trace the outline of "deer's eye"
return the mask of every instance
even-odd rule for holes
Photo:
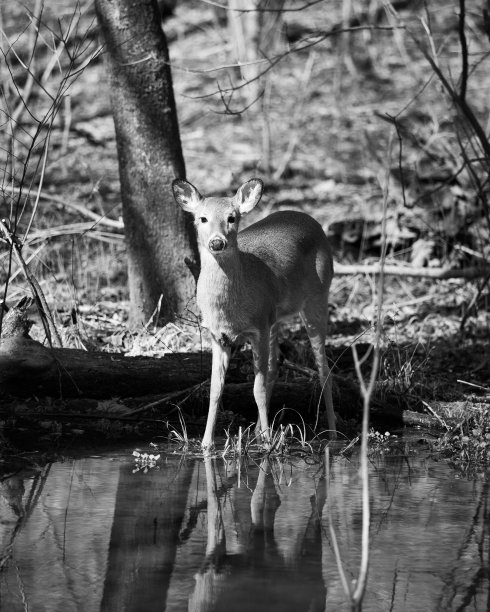
[[[200,217],[200,222],[203,223],[207,223],[207,221],[208,221],[206,217]]]
[[[234,217],[236,216],[230,215],[228,218],[228,223],[231,224],[235,223],[236,218]]]

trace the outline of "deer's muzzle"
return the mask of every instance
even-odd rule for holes
[[[211,252],[220,252],[225,250],[227,246],[227,242],[225,238],[221,236],[215,236],[210,239],[208,243],[208,247]]]

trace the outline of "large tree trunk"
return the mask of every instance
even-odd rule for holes
[[[195,282],[185,262],[186,258],[192,262],[197,262],[197,246],[192,224],[173,200],[170,182],[176,177],[184,177],[185,173],[166,40],[162,29],[156,0],[96,0],[95,4],[101,30],[106,47],[106,65],[110,83],[116,133],[124,220],[128,252],[129,287],[131,303],[130,319],[133,326],[146,322],[153,313],[162,294],[160,317],[166,319],[183,310],[194,293]]]

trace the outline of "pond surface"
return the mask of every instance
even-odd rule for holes
[[[130,451],[51,464],[41,474],[3,478],[0,487],[0,609],[10,612],[131,611],[246,611],[263,612],[339,611],[348,610],[332,546],[330,520],[336,535],[344,569],[350,581],[357,575],[360,556],[361,511],[358,457],[332,457],[327,488],[323,465],[302,460],[242,462],[182,458],[162,455],[154,468],[138,470]],[[485,479],[470,481],[461,477],[443,461],[438,462],[423,453],[371,457],[370,490],[372,512],[370,572],[363,611],[424,611],[489,610],[489,486]]]

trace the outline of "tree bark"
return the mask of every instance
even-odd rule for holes
[[[197,245],[191,221],[174,202],[171,187],[172,180],[176,177],[185,178],[185,172],[166,39],[162,29],[156,0],[96,0],[95,4],[101,31],[106,47],[105,59],[110,85],[117,144],[124,221],[128,253],[129,288],[131,301],[130,320],[133,327],[147,322],[154,312],[162,295],[159,318],[168,320],[185,309],[195,290],[195,281],[184,260],[198,261]]]

